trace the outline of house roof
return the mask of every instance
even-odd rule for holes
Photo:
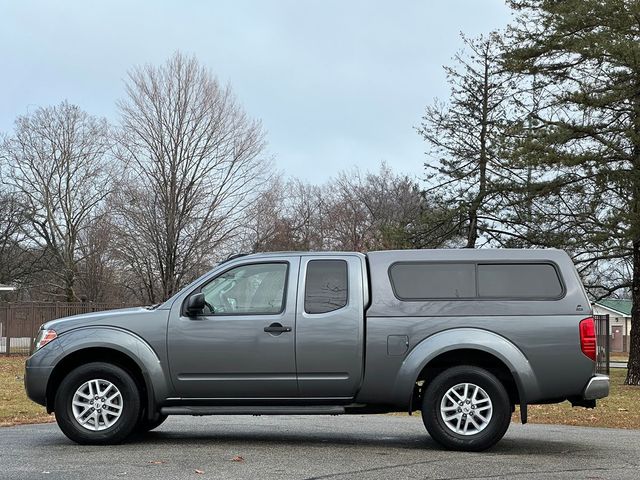
[[[595,302],[595,304],[623,314],[625,316],[631,316],[632,302],[630,299],[605,299]]]
[[[0,284],[0,292],[5,291],[11,291],[15,290],[15,287],[2,284]]]

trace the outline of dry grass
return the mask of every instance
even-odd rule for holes
[[[627,362],[628,360],[628,353],[616,352],[610,354],[610,361],[617,362]]]
[[[598,401],[597,409],[572,408],[568,402],[550,405],[530,405],[528,418],[530,423],[578,425],[583,426],[635,429],[640,429],[640,411],[636,408],[640,403],[640,387],[623,385],[626,374],[626,369],[611,369],[611,392],[609,397]],[[45,408],[29,400],[24,392],[23,379],[25,357],[0,357],[0,426],[48,422],[54,421],[54,416],[46,413]],[[519,422],[519,410],[515,411],[512,421]]]
[[[609,428],[640,429],[640,412],[637,408],[640,403],[640,386],[628,386],[623,384],[626,377],[626,369],[611,369],[611,377],[610,394],[606,399],[598,400],[596,409],[587,409],[580,407],[572,407],[568,401],[559,404],[541,405],[528,405],[528,422],[540,424],[555,424]],[[518,406],[512,417],[513,422],[520,423],[520,414]],[[402,413],[395,413],[391,415],[407,415]],[[420,413],[414,412],[415,415]]]
[[[0,359],[0,426],[5,426],[32,423],[41,423],[54,421],[53,415],[47,414],[45,408],[29,400],[25,393],[23,381],[25,356],[16,356],[6,357],[2,356]]]
[[[550,424],[559,424],[611,428],[640,429],[640,412],[637,407],[640,403],[640,386],[628,386],[623,384],[626,377],[626,369],[611,369],[611,385],[610,394],[606,399],[598,400],[596,409],[587,409],[579,407],[573,408],[569,402],[547,405],[529,405],[528,410],[528,419],[529,423]],[[518,408],[513,416],[513,421],[520,422]]]

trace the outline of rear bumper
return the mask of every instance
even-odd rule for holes
[[[582,396],[584,400],[595,400],[603,398],[609,396],[609,383],[610,385],[609,377],[605,375],[594,375],[589,381],[583,392]]]

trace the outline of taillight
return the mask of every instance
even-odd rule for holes
[[[595,323],[593,318],[589,317],[582,320],[579,325],[581,349],[584,354],[592,360],[596,361],[597,344],[596,339]]]
[[[57,338],[57,333],[53,330],[45,330],[41,329],[38,334],[35,340],[35,350],[38,350],[56,338]]]

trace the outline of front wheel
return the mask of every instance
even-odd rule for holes
[[[509,426],[511,418],[511,404],[506,390],[501,382],[489,371],[475,366],[456,366],[444,371],[431,381],[425,392],[422,409],[422,417],[426,428],[432,438],[445,447],[453,450],[478,451],[486,450],[496,444],[505,434]]]
[[[81,366],[71,371],[62,381],[55,395],[55,412],[56,420],[60,428],[67,437],[80,444],[114,444],[122,442],[132,433],[138,422],[141,405],[138,386],[130,374],[118,366],[101,362],[93,362]]]

